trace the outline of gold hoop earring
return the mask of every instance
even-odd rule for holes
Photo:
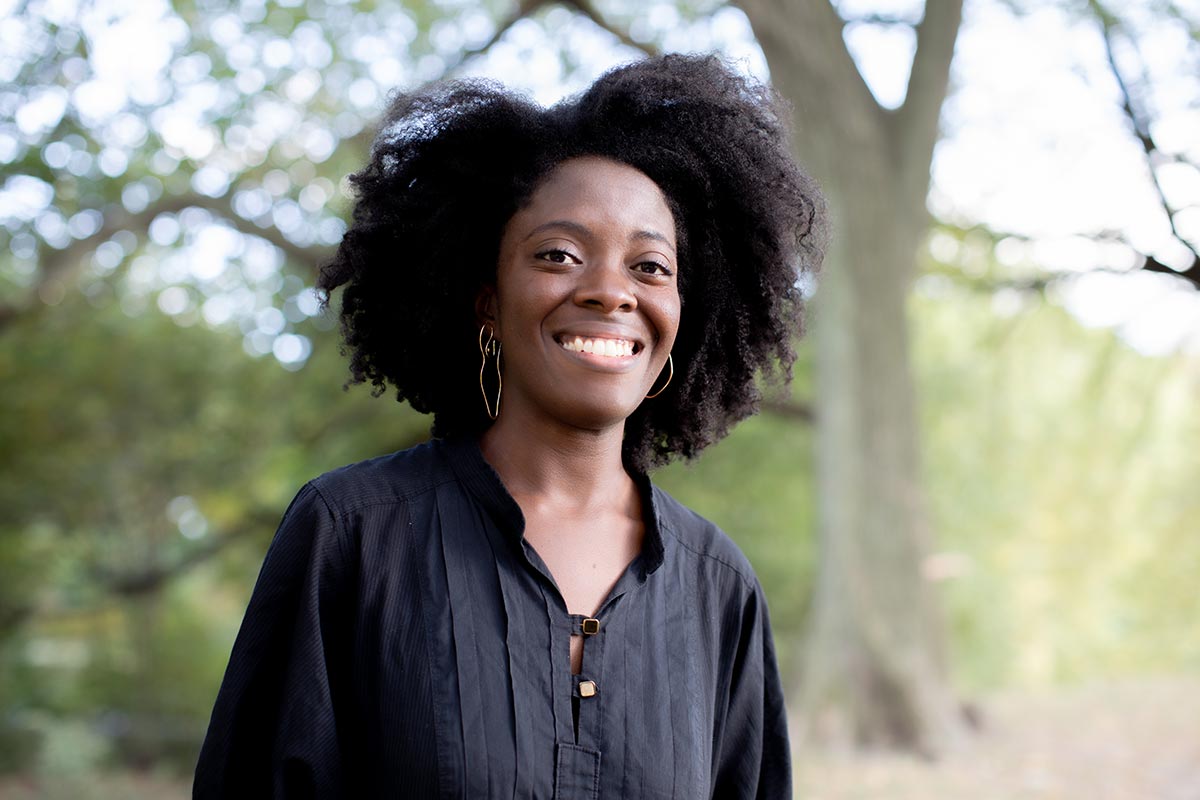
[[[672,356],[669,352],[668,361],[669,372],[667,380],[659,390],[651,394],[646,394],[645,399],[652,399],[662,394],[670,383],[673,376],[673,361]]]
[[[481,357],[481,366],[479,374],[479,383],[487,414],[491,420],[496,420],[500,412],[500,401],[502,390],[502,380],[500,366],[501,343],[494,336],[494,331],[490,325],[486,323],[480,329],[478,340]],[[484,375],[489,354],[495,356],[495,363],[498,385],[494,413],[484,385]],[[486,343],[484,339],[484,333],[486,329],[488,335]]]

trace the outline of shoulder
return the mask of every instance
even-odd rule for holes
[[[401,538],[390,535],[404,524],[404,520],[423,519],[432,505],[427,499],[434,497],[436,486],[456,480],[445,446],[440,440],[432,440],[416,447],[337,468],[310,480],[299,490],[285,512],[272,541],[268,562],[276,566],[306,564],[316,558],[325,570],[351,569],[360,559],[355,553],[366,542],[395,544]]]
[[[660,487],[653,485],[653,500],[663,539],[672,539],[685,557],[699,560],[718,570],[728,572],[737,577],[746,589],[756,593],[760,591],[757,576],[749,561],[734,541],[718,526],[681,503]]]
[[[329,471],[311,480],[303,490],[319,495],[322,501],[335,511],[350,512],[372,506],[405,503],[428,492],[438,485],[456,480],[447,456],[445,444],[439,440],[431,440],[409,449],[365,460]]]

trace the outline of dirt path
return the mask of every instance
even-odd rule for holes
[[[982,702],[986,726],[967,747],[935,764],[897,757],[802,757],[797,764],[797,797],[806,800],[1058,800],[1200,800],[1200,678],[1163,678],[1070,688],[1034,693],[1005,693]]]

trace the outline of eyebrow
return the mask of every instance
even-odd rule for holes
[[[526,241],[538,234],[550,229],[560,229],[568,231],[583,238],[593,238],[594,234],[586,225],[570,220],[564,219],[560,220],[553,220],[536,227],[525,237]],[[675,247],[665,235],[654,230],[642,229],[631,234],[630,241],[653,241],[662,243],[675,252]]]

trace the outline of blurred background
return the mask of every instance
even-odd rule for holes
[[[388,92],[449,76],[492,77],[548,103],[584,87],[606,68],[659,51],[715,51],[776,88],[791,103],[796,155],[824,184],[834,216],[834,246],[812,298],[813,317],[790,390],[769,386],[763,412],[693,464],[662,469],[655,480],[725,528],[749,555],[767,589],[793,717],[798,798],[1200,798],[1200,90],[1200,5],[1194,1],[976,0],[364,0],[0,0],[0,798],[183,798],[236,630],[274,527],[296,489],[319,472],[424,440],[430,421],[361,387],[346,392],[336,329],[309,287],[342,234],[351,205],[345,176],[362,165]]]

